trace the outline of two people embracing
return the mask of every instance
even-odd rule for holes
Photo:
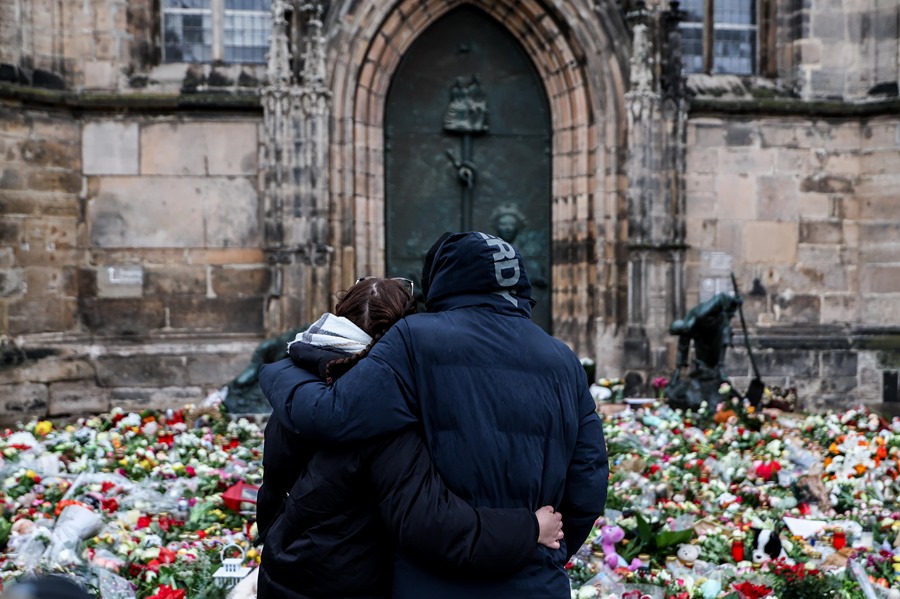
[[[410,280],[363,277],[342,296],[333,313],[328,313],[290,344],[287,358],[260,367],[259,384],[274,410],[265,432],[264,482],[260,491],[258,525],[264,540],[258,597],[303,599],[466,598],[569,598],[570,588],[564,565],[585,540],[605,504],[609,470],[602,428],[582,365],[571,349],[531,322],[531,288],[521,254],[507,241],[482,232],[441,235],[426,256],[420,281],[427,311],[418,314]]]

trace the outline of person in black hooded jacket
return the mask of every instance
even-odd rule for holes
[[[531,321],[531,287],[521,254],[509,242],[482,232],[450,233],[438,239],[427,255],[421,278],[427,312],[408,316],[392,327],[358,365],[330,386],[284,359],[260,368],[260,387],[273,406],[273,417],[294,432],[319,439],[345,443],[371,439],[420,422],[431,459],[449,489],[475,507],[527,508],[553,504],[562,513],[565,533],[560,549],[552,550],[539,546],[540,559],[527,562],[518,572],[494,582],[422,568],[412,553],[401,549],[394,564],[393,598],[465,599],[569,599],[570,585],[564,567],[569,557],[582,545],[606,502],[609,468],[602,428],[580,359],[561,341],[550,336]]]
[[[414,427],[369,441],[336,447],[314,443],[289,431],[273,416],[265,426],[264,479],[258,495],[258,527],[263,545],[258,591],[258,598],[329,598],[378,599],[390,597],[395,545],[416,556],[422,566],[439,572],[449,569],[464,575],[498,577],[515,571],[537,556],[537,541],[556,548],[562,535],[560,517],[549,506],[534,512],[525,508],[498,509],[474,508],[448,491],[434,469],[419,431]],[[327,313],[288,346],[293,362],[330,382],[351,368],[397,319],[415,308],[411,293],[400,280],[367,278],[354,285],[339,302],[333,314]]]

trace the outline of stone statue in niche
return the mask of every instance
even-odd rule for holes
[[[727,397],[719,393],[720,384],[729,381],[723,368],[727,348],[732,345],[732,330],[730,322],[743,300],[741,296],[727,293],[719,293],[711,298],[695,306],[681,319],[675,320],[670,326],[670,333],[678,336],[678,346],[676,356],[676,369],[666,390],[667,403],[672,407],[695,410],[705,401],[711,410]],[[688,360],[693,341],[693,361]],[[686,377],[682,377],[683,371],[689,367]]]
[[[450,91],[450,100],[444,116],[443,126],[446,131],[458,133],[482,133],[488,131],[488,111],[486,98],[477,75],[473,75],[468,83],[461,77],[457,78]]]

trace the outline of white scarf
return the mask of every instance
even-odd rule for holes
[[[349,353],[357,353],[365,349],[371,341],[371,337],[346,317],[339,317],[327,312],[305,331],[297,334],[294,340],[288,343],[288,349],[294,343],[301,342],[314,347],[326,348]]]

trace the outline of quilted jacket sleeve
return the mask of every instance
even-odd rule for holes
[[[609,466],[602,426],[593,400],[586,385],[580,394],[578,404],[580,423],[574,452],[567,471],[564,494],[559,510],[563,516],[566,551],[568,557],[575,553],[585,541],[594,523],[602,512],[606,502],[608,487]]]
[[[398,331],[398,323],[375,346],[369,356],[363,359],[331,386],[326,385],[318,376],[295,366],[289,358],[261,366],[259,374],[260,387],[272,406],[274,414],[289,430],[306,438],[330,441],[350,441],[370,439],[380,435],[398,431],[416,422],[414,399],[415,395],[410,386],[411,372],[403,340]]]
[[[534,513],[526,508],[474,508],[448,490],[433,465],[420,435],[412,428],[393,436],[379,445],[373,453],[369,471],[377,496],[381,515],[402,551],[424,565],[443,571],[450,567],[462,574],[497,577],[509,576],[537,557],[538,524]]]

